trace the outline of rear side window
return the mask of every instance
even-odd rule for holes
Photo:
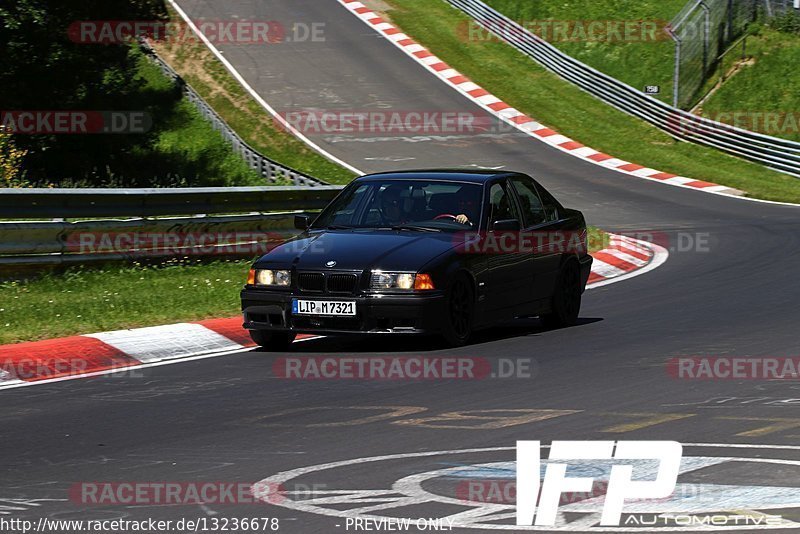
[[[548,220],[545,214],[545,210],[532,180],[520,177],[514,177],[510,179],[518,195],[524,220],[524,227],[532,227],[543,223]]]
[[[515,204],[504,183],[495,183],[491,185],[489,193],[490,207],[490,213],[489,224],[492,225],[494,221],[514,219],[520,220],[519,214]]]
[[[543,187],[539,184],[536,184],[544,207],[546,217],[548,222],[556,221],[561,218],[560,211],[562,208],[559,202]]]

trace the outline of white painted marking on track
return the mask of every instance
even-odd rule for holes
[[[144,363],[149,363],[169,359],[182,358],[210,352],[235,350],[243,348],[243,346],[200,324],[188,323],[180,323],[167,325],[90,334],[84,336],[97,339]]]
[[[340,504],[358,506],[365,497],[381,498],[385,503],[380,509],[397,508],[417,504],[429,515],[432,504],[455,504],[462,507],[470,506],[468,501],[430,492],[421,486],[424,481],[442,474],[479,469],[482,465],[467,465],[408,475],[394,482],[390,488],[384,489],[329,491],[317,498],[314,491],[297,500],[287,499],[276,502],[268,489],[287,485],[288,481],[314,473],[361,464],[437,456],[506,451],[514,451],[515,447],[493,447],[479,449],[445,450],[395,454],[359,458],[303,467],[278,473],[253,485],[252,490],[256,497],[289,509],[320,515],[343,518],[354,517],[377,520],[406,518],[396,516],[376,516],[363,513],[379,508],[334,508],[319,506],[325,504]],[[475,503],[477,510],[461,511],[445,518],[458,521],[453,526],[459,528],[498,530],[628,532],[645,532],[641,527],[597,527],[600,516],[595,514],[601,501],[597,499],[574,503],[573,512],[587,513],[594,518],[584,521],[564,520],[555,527],[520,526],[513,524],[496,524],[497,519],[510,520],[514,518],[513,504]],[[688,514],[704,511],[721,512],[728,509],[728,503],[738,503],[747,500],[752,505],[747,507],[769,509],[800,505],[800,497],[797,488],[719,485],[701,484],[714,492],[703,495],[686,510]],[[731,462],[755,462],[800,466],[800,461],[764,458],[730,457],[697,457],[687,456],[681,462],[681,474]],[[797,528],[800,524],[783,518],[778,524],[742,525],[669,526],[651,529],[661,532],[682,532],[702,530],[718,530],[729,531],[784,528]],[[779,449],[787,446],[692,443],[683,447],[714,448],[741,448]],[[678,498],[673,495],[673,511],[677,508],[682,514],[687,494],[690,499],[698,495],[689,493]],[[602,478],[596,466],[588,466],[592,478]],[[668,500],[654,499],[648,505],[659,505]],[[642,507],[643,502],[626,503],[626,512],[630,505]],[[408,508],[399,510],[397,514],[409,514]],[[492,478],[497,478],[497,469],[492,469]],[[780,502],[770,502],[771,498],[781,498]],[[655,468],[655,461],[651,463],[651,475]],[[508,466],[514,462],[498,462]],[[699,484],[688,484],[693,487]]]

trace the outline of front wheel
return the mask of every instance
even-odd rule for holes
[[[472,285],[468,277],[462,274],[457,277],[447,291],[445,324],[441,334],[450,346],[462,346],[468,343],[472,333],[472,328],[475,305]]]
[[[250,330],[249,332],[252,339],[259,346],[269,351],[284,351],[288,350],[295,338],[297,334],[286,332],[277,332],[261,330]]]
[[[541,320],[547,328],[561,328],[575,325],[580,311],[582,294],[580,270],[577,261],[569,261],[563,266],[559,275],[552,300],[550,313],[541,316]]]

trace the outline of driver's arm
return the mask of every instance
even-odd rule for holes
[[[466,224],[470,222],[468,216],[464,214],[460,214],[456,216],[455,220],[460,223],[462,224]]]

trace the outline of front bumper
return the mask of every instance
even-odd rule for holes
[[[440,332],[445,314],[445,299],[443,291],[434,291],[404,295],[390,294],[379,295],[375,294],[344,296],[299,294],[290,292],[245,288],[241,293],[242,306],[245,329],[315,334],[354,334],[379,333],[412,334],[435,333]],[[292,315],[292,298],[356,301],[356,317],[318,317]]]

